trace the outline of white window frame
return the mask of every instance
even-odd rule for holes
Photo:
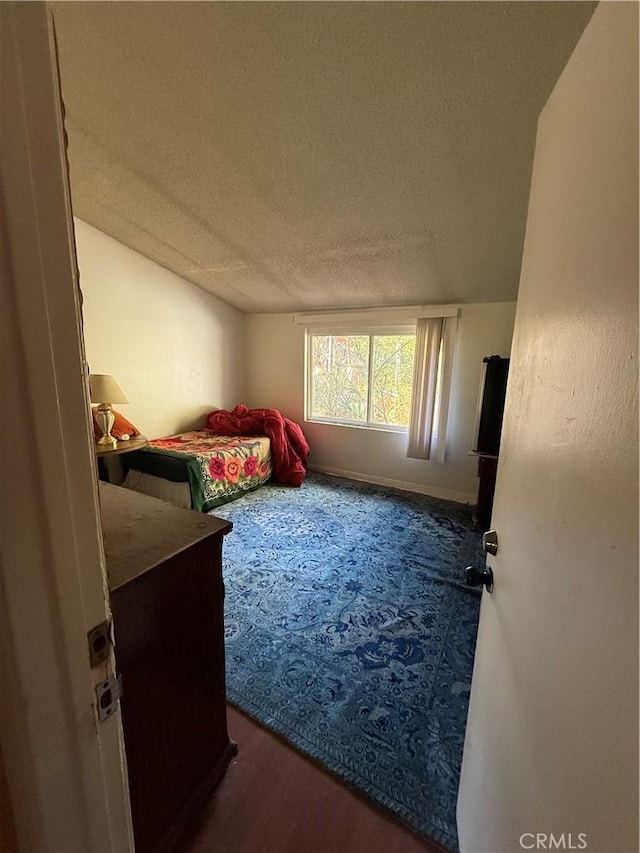
[[[377,336],[400,335],[415,336],[415,323],[402,325],[366,327],[356,326],[322,326],[307,328],[305,334],[305,421],[389,432],[407,433],[409,427],[400,425],[377,423],[372,420],[373,396],[371,392],[373,365],[373,338]],[[313,336],[365,336],[369,338],[367,417],[366,421],[324,417],[312,414],[313,410],[313,369],[311,352]]]
[[[443,336],[443,365],[441,391],[437,421],[433,427],[433,445],[430,460],[444,464],[446,460],[447,430],[451,397],[451,388],[456,352],[457,324],[459,313],[459,305],[424,305],[404,306],[381,309],[359,309],[346,311],[301,313],[293,316],[293,324],[305,326],[305,354],[304,400],[305,421],[328,425],[407,434],[409,428],[376,424],[370,426],[359,422],[350,422],[325,419],[311,416],[311,392],[312,384],[310,350],[310,337],[315,334],[333,335],[348,334],[399,334],[398,329],[410,329],[414,335],[416,320],[422,317],[445,317],[445,326]]]

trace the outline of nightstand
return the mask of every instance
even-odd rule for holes
[[[96,453],[98,460],[98,469],[100,481],[110,482],[107,463],[106,461],[107,457],[116,456],[129,452],[140,449],[148,445],[148,439],[143,436],[138,436],[125,441],[118,441],[115,448],[109,447],[105,447],[95,444]]]

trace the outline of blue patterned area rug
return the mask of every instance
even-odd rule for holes
[[[479,535],[463,505],[312,473],[300,490],[271,484],[228,505],[216,508],[212,513],[231,520],[235,526],[224,542],[227,690],[230,701],[332,771],[377,804],[387,808],[417,832],[452,850],[457,850],[456,804],[480,601],[479,594],[463,585],[464,566],[481,559]]]

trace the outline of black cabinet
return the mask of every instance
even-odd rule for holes
[[[479,485],[475,519],[482,529],[486,531],[490,527],[495,487],[510,358],[493,355],[484,358],[483,362],[476,420],[473,454],[478,456],[478,469]]]
[[[495,488],[498,460],[498,456],[478,455],[478,470],[479,484],[477,504],[475,514],[475,519],[484,532],[490,527]]]

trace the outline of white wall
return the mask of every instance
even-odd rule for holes
[[[474,502],[477,494],[477,461],[466,454],[472,444],[481,369],[483,356],[492,354],[509,355],[515,311],[515,302],[462,305],[459,318],[449,423],[446,462],[424,461],[406,458],[406,434],[304,422],[304,327],[293,324],[292,314],[248,315],[246,331],[247,359],[247,403],[253,407],[275,407],[294,420],[302,424],[312,450],[310,462],[313,467],[337,473],[345,473],[380,482],[389,481],[400,486],[451,499]]]
[[[311,464],[319,469],[397,485],[456,500],[473,502],[477,493],[477,462],[466,453],[471,448],[482,358],[490,354],[509,355],[516,303],[462,305],[458,326],[446,458],[445,464],[406,458],[406,434],[304,422],[304,328],[293,324],[293,314],[245,315],[78,219],[74,220],[83,304],[85,345],[91,372],[114,374],[131,403],[116,407],[149,438],[203,426],[205,413],[215,407],[229,409],[242,402],[252,407],[274,407],[303,425],[312,449]]]
[[[115,407],[150,439],[189,429],[204,426],[204,414],[214,408],[232,408],[243,399],[244,373],[244,314],[196,287],[80,220],[75,219],[75,231],[83,304],[85,343],[90,372],[115,375],[130,403]]]

